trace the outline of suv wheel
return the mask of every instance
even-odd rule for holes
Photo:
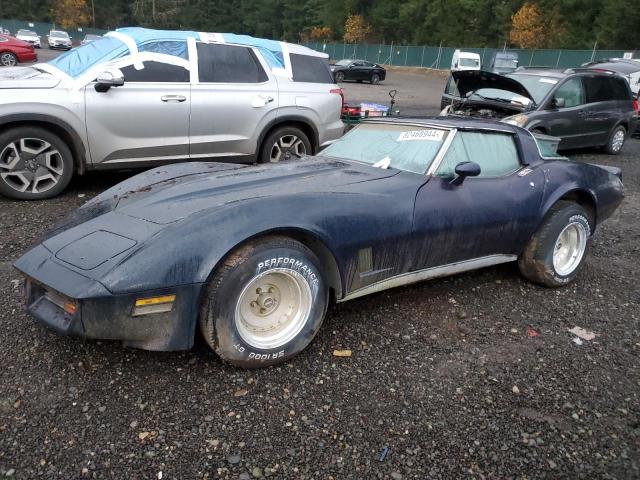
[[[276,163],[287,160],[300,158],[312,152],[311,144],[306,134],[296,127],[287,126],[278,128],[268,135],[263,143],[259,159],[259,163]]]
[[[4,66],[15,66],[17,63],[17,58],[13,53],[9,52],[3,52],[0,56],[0,64]]]
[[[11,198],[30,200],[36,200],[52,197],[63,191],[71,179],[73,172],[73,161],[71,152],[66,144],[57,136],[44,129],[36,127],[19,127],[0,134],[0,193]]]
[[[622,126],[618,126],[612,131],[607,144],[605,145],[605,149],[606,153],[610,154],[615,155],[619,154],[625,142],[626,138],[626,129]]]

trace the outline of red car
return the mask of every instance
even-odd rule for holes
[[[7,35],[2,34],[0,37],[0,66],[14,66],[18,63],[29,62],[37,60],[37,55],[32,45],[28,43]]]

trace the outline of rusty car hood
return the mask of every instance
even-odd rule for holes
[[[397,174],[398,170],[387,170],[347,161],[325,157],[308,157],[302,160],[265,165],[243,165],[197,162],[171,165],[157,168],[136,176],[108,190],[85,205],[82,209],[91,209],[101,205],[105,208],[133,217],[160,224],[168,224],[202,211],[228,206],[250,199],[315,192],[328,192],[348,185],[386,178]]]

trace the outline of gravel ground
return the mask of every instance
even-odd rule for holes
[[[125,349],[120,344],[61,337],[23,315],[17,275],[10,263],[61,217],[97,193],[125,178],[126,174],[91,175],[75,181],[64,195],[46,202],[16,202],[0,198],[0,303],[0,475],[16,478],[168,478],[413,479],[559,479],[628,479],[640,477],[640,290],[640,141],[632,140],[618,157],[604,156],[595,151],[574,153],[574,159],[623,167],[627,198],[614,216],[597,229],[590,255],[577,281],[564,289],[548,290],[523,281],[514,265],[505,265],[385,292],[332,307],[320,333],[307,350],[286,365],[255,371],[238,370],[221,363],[202,343],[184,353],[157,353]],[[397,87],[399,99],[412,98],[406,91],[422,82],[444,82],[428,75],[395,73],[382,86],[346,85],[348,98]],[[595,331],[595,339],[578,346],[567,329],[577,325]],[[421,94],[428,114],[436,110],[440,91]],[[351,348],[351,358],[332,357],[333,349]],[[424,105],[413,99],[415,114]],[[529,327],[540,335],[528,336]]]

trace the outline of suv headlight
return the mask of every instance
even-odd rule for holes
[[[528,121],[528,119],[527,115],[523,114],[518,114],[516,115],[510,116],[502,119],[502,123],[503,122],[520,127],[524,127]]]

